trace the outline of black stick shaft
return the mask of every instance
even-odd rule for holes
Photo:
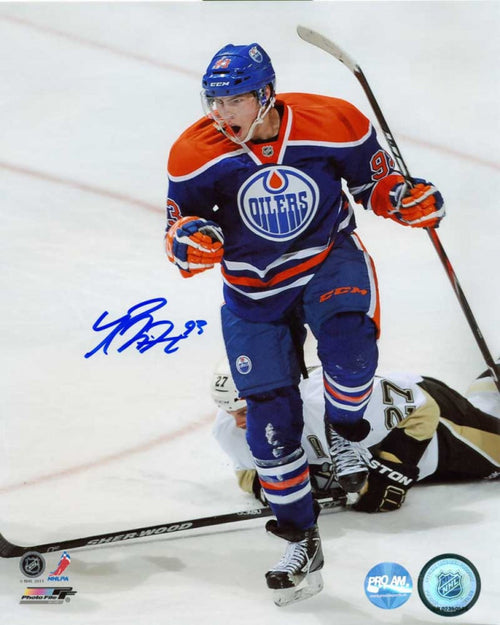
[[[8,558],[21,556],[30,551],[35,551],[39,553],[43,553],[103,545],[107,545],[132,539],[152,537],[172,534],[177,532],[215,526],[230,523],[272,516],[274,514],[269,507],[255,509],[169,523],[101,534],[32,546],[22,546],[11,543],[0,534],[0,557]],[[328,497],[319,501],[322,509],[328,509],[345,505],[346,497],[339,491],[338,497]]]
[[[495,362],[490,352],[458,280],[454,269],[434,228],[425,228],[440,259],[473,334],[477,344],[490,371],[496,386],[500,392],[500,367]],[[361,69],[357,68],[354,73],[361,85],[370,103],[398,166],[402,174],[410,185],[412,183],[409,171],[387,122],[364,74]]]
[[[450,261],[443,247],[435,229],[426,228],[427,232],[441,261],[451,283],[466,318],[472,331],[477,344],[481,352],[491,374],[494,382],[500,393],[500,366],[496,364],[489,350],[485,340],[476,321]]]
[[[143,538],[171,534],[176,532],[214,526],[222,524],[270,516],[272,512],[268,507],[249,511],[232,513],[182,521],[173,523],[163,524],[101,534],[26,547],[12,544],[0,534],[0,557],[18,557],[29,551],[44,553],[114,543],[137,538]]]

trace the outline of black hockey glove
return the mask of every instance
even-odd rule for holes
[[[399,463],[372,457],[369,461],[369,473],[367,483],[362,491],[358,500],[352,507],[355,511],[370,512],[384,512],[399,509],[404,502],[407,492],[418,478],[419,471],[418,467],[405,463]]]

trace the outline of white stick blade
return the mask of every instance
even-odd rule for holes
[[[298,35],[305,41],[321,49],[330,54],[346,65],[353,73],[360,69],[356,61],[336,44],[324,36],[313,30],[304,26],[298,25],[297,30]]]

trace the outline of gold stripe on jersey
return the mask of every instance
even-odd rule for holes
[[[474,381],[467,390],[465,395],[466,397],[472,394],[492,392],[499,392],[495,384],[491,378],[487,377],[488,378],[480,378]]]
[[[454,436],[472,448],[478,453],[494,464],[500,467],[500,434],[490,433],[474,427],[459,425],[445,418],[441,418],[440,420]]]
[[[389,452],[387,452],[383,450],[382,450],[375,454],[375,455],[380,458],[384,460],[389,461],[396,463],[400,463],[401,465],[402,461],[397,456]],[[367,489],[360,491],[360,494],[363,494],[363,492],[366,492]]]
[[[438,425],[440,416],[440,409],[437,403],[429,393],[422,389],[426,401],[423,405],[417,408],[408,416],[401,421],[397,427],[403,429],[407,435],[419,441],[431,439],[434,434]]]
[[[245,493],[253,494],[253,484],[257,470],[247,469],[245,470],[240,470],[236,471],[238,485]]]

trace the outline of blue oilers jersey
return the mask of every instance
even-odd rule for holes
[[[378,142],[375,131],[367,118],[351,104],[343,100],[311,94],[283,94],[275,103],[281,117],[279,135],[274,140],[237,145],[218,132],[209,118],[199,120],[182,134],[171,149],[168,166],[169,185],[167,205],[167,229],[182,216],[197,216],[216,222],[222,229],[224,236],[224,257],[221,265],[225,302],[234,313],[246,319],[258,321],[276,321],[299,299],[304,288],[335,245],[336,239],[352,232],[356,226],[352,207],[342,188],[342,179],[347,183],[350,194],[367,209],[377,208],[377,202],[389,202],[386,196],[375,192],[377,183],[390,177],[397,183],[401,178],[394,170],[394,162]]]

